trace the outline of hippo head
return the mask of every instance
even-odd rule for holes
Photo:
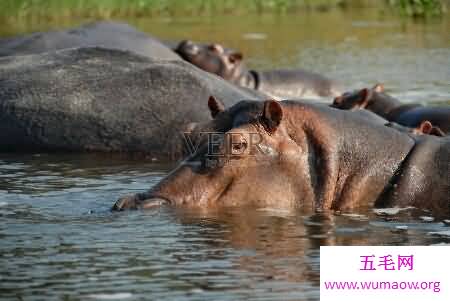
[[[394,128],[402,132],[411,133],[417,135],[431,135],[439,137],[444,137],[446,136],[444,132],[442,131],[440,127],[436,126],[433,125],[430,121],[426,120],[423,120],[418,126],[414,128],[406,127],[394,122],[390,122],[386,124],[385,125],[389,127]]]
[[[234,81],[238,80],[242,73],[243,65],[242,61],[243,57],[241,53],[228,49],[224,49],[224,47],[219,44],[214,44],[204,45],[193,42],[189,40],[185,40],[179,44],[175,51],[185,60],[203,70],[217,75],[225,79],[225,80]]]
[[[211,132],[205,133],[201,143],[197,145],[196,150],[165,178],[148,192],[120,199],[113,208],[117,210],[143,208],[148,208],[162,204],[198,206],[224,206],[247,205],[289,207],[299,204],[299,196],[303,201],[302,208],[310,208],[313,202],[305,201],[312,199],[310,190],[311,174],[307,167],[309,158],[292,139],[288,132],[282,107],[277,101],[269,100],[264,102],[250,101],[243,101],[226,110],[221,102],[211,97],[208,104],[213,119],[210,126]]]
[[[363,109],[367,108],[374,97],[374,93],[384,93],[384,85],[380,84],[376,84],[373,88],[365,88],[357,91],[351,92],[347,92],[335,98],[333,102],[332,107],[347,110],[359,109]]]

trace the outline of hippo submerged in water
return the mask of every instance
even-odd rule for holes
[[[243,55],[239,52],[227,49],[218,44],[205,45],[186,40],[180,43],[175,51],[184,59],[189,62],[206,71],[216,74],[229,81],[241,86],[261,91],[271,96],[285,99],[307,97],[318,97],[337,96],[341,94],[341,90],[335,82],[319,74],[298,69],[288,70],[268,70],[262,71],[248,70],[243,61]]]
[[[212,118],[201,100],[214,93],[221,96],[227,105],[232,105],[240,99],[266,98],[256,92],[235,86],[195,67],[181,60],[173,61],[154,60],[128,52],[98,48],[78,48],[25,56],[12,56],[0,58],[0,151],[91,151],[133,153],[142,153],[161,160],[179,159],[183,157],[184,141],[181,134],[191,122],[207,122]]]
[[[366,88],[358,91],[346,93],[334,99],[333,106],[340,109],[350,110],[359,109],[365,109],[373,112],[391,122],[394,122],[407,127],[414,128],[420,127],[421,123],[428,120],[432,125],[448,135],[450,132],[450,106],[434,106],[426,107],[419,104],[404,104],[385,93],[383,85],[377,83],[372,89]]]
[[[418,136],[404,133],[377,123],[367,121],[364,116],[318,104],[288,101],[279,102],[271,100],[263,102],[243,101],[226,110],[222,110],[222,105],[212,97],[208,103],[215,118],[210,125],[210,130],[222,133],[221,139],[214,137],[206,139],[191,156],[187,158],[163,180],[147,192],[121,198],[114,205],[113,210],[149,208],[163,204],[208,207],[246,205],[283,207],[288,206],[297,206],[314,210],[347,210],[361,206],[387,207],[392,206],[410,206],[430,210],[437,215],[450,216],[450,163],[450,139],[424,135]]]
[[[181,58],[171,49],[158,40],[149,36],[127,24],[115,22],[108,22],[104,21],[89,24],[76,28],[60,31],[39,32],[24,36],[5,39],[0,39],[0,56],[37,54],[45,52],[70,48],[85,47],[100,47],[130,51],[134,53],[152,58],[177,60]]]

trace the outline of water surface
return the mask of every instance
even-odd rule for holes
[[[246,210],[239,208],[217,211],[164,208],[157,210],[112,213],[108,210],[119,195],[142,191],[157,182],[172,167],[143,161],[131,161],[114,158],[101,158],[96,155],[68,155],[42,154],[30,156],[1,154],[0,163],[0,292],[3,300],[84,300],[88,299],[175,300],[318,300],[319,280],[319,245],[425,245],[449,243],[450,239],[445,233],[449,228],[438,222],[423,222],[419,217],[375,215],[371,210],[348,214],[334,215],[305,213],[300,211],[269,208]],[[408,225],[408,231],[399,231],[396,227]],[[433,231],[445,234],[436,236]]]
[[[229,47],[242,51],[250,67],[258,69],[289,68],[301,68],[321,73],[341,82],[345,89],[351,89],[371,86],[378,82],[384,83],[388,91],[406,102],[438,103],[450,101],[450,13],[445,15],[441,19],[431,20],[426,22],[400,18],[387,12],[381,12],[377,9],[351,9],[291,14],[220,16],[207,17],[203,16],[180,18],[159,17],[135,18],[121,20],[163,40],[176,41],[187,39],[204,42],[217,42]],[[17,26],[0,28],[0,37],[75,26],[92,20],[68,19],[64,24],[45,21],[18,22]]]
[[[0,298],[6,300],[220,300],[319,300],[319,245],[428,245],[450,243],[449,235],[432,233],[449,231],[441,222],[424,222],[419,216],[428,216],[426,212],[413,213],[406,211],[395,217],[362,209],[350,214],[328,215],[265,208],[249,210],[238,208],[220,212],[163,208],[158,210],[112,213],[108,210],[120,195],[144,191],[159,181],[173,166],[148,161],[117,158],[105,155],[43,154],[0,154]],[[162,39],[177,40],[188,38],[199,41],[215,41],[243,51],[251,67],[258,68],[299,67],[317,71],[339,80],[350,89],[384,82],[389,91],[406,101],[441,103],[450,101],[450,23],[447,17],[438,22],[416,23],[373,11],[354,10],[292,15],[268,16],[226,16],[172,19],[144,18],[124,20]],[[76,25],[86,20],[68,20],[66,24],[38,23],[21,23],[15,28],[1,28],[2,36]],[[406,232],[396,227],[408,225]]]

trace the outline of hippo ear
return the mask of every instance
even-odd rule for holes
[[[424,121],[422,121],[418,128],[419,131],[424,134],[430,134],[433,128],[433,126],[430,121],[426,120]]]
[[[262,120],[261,120],[267,132],[271,134],[275,132],[281,122],[283,115],[282,107],[281,106],[279,102],[275,100],[268,100],[264,102],[263,114],[262,115]]]
[[[243,58],[243,54],[239,52],[234,52],[229,55],[229,62],[233,64],[242,60]]]
[[[373,93],[372,90],[365,88],[359,92],[359,97],[358,104],[359,108],[363,109],[367,107],[371,98],[372,98]]]
[[[382,83],[378,83],[371,89],[375,92],[380,93],[384,93],[385,89],[383,84]]]
[[[208,106],[210,110],[212,118],[215,118],[217,115],[225,110],[224,104],[219,100],[214,97],[215,96],[210,96],[208,100]]]
[[[418,131],[423,134],[434,135],[434,136],[443,137],[445,136],[445,134],[439,127],[435,126],[433,126],[431,122],[427,120],[423,121],[422,121],[420,125],[417,128]]]

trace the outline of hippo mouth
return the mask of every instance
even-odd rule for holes
[[[138,206],[140,210],[141,209],[149,209],[157,207],[172,205],[172,203],[169,199],[162,197],[156,196],[152,196],[152,197],[141,201]]]
[[[172,205],[172,201],[164,197],[158,196],[151,196],[147,198],[143,198],[141,199],[139,195],[136,195],[132,197],[125,197],[120,199],[116,202],[112,208],[112,211],[120,211],[132,209],[149,209]]]

